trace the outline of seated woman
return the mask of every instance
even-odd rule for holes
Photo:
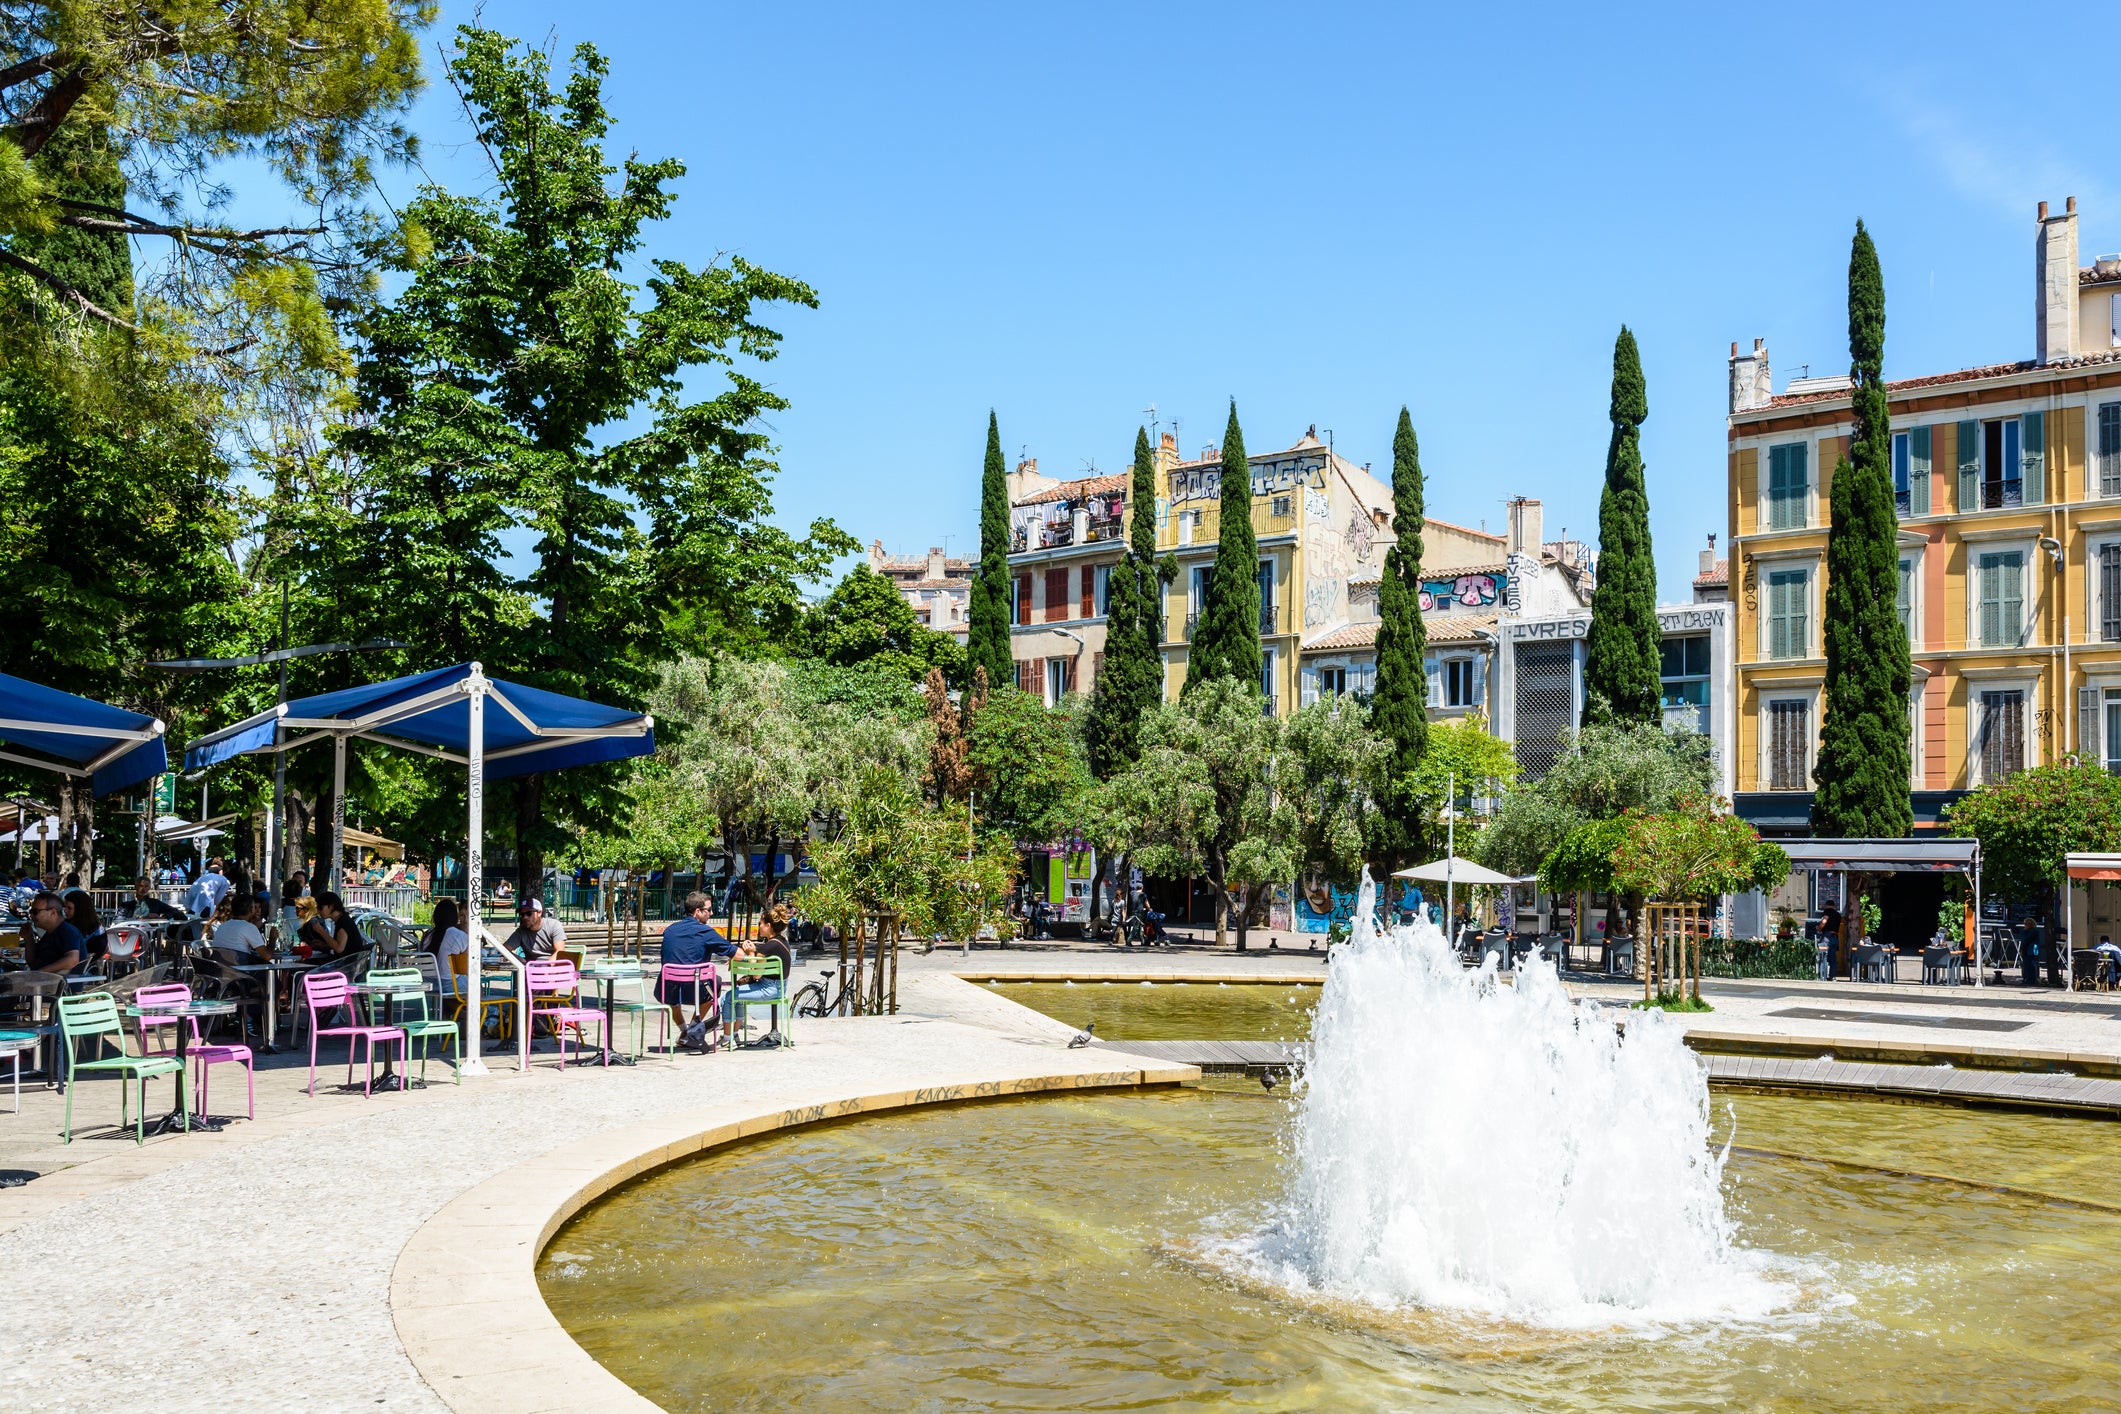
[[[69,920],[83,939],[84,962],[94,962],[108,955],[108,939],[104,924],[88,892],[74,887],[61,896],[67,908]]]
[[[367,941],[346,914],[343,902],[337,893],[326,890],[315,894],[316,913],[312,918],[302,925],[299,938],[315,952],[337,957],[367,947]]]
[[[439,989],[442,997],[455,996],[457,979],[453,969],[453,958],[469,953],[469,939],[461,924],[461,911],[457,901],[445,899],[435,905],[433,921],[421,944],[421,950],[435,955]]]

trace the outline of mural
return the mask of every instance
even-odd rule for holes
[[[1359,562],[1366,562],[1370,559],[1373,547],[1373,526],[1371,520],[1359,504],[1352,509],[1346,532],[1346,539],[1354,557]]]
[[[1306,506],[1308,515],[1311,519],[1324,520],[1330,516],[1330,499],[1325,491],[1313,489],[1306,489]]]
[[[1344,929],[1350,925],[1358,898],[1358,890],[1332,884],[1316,875],[1308,875],[1300,882],[1294,903],[1295,932],[1302,934],[1326,934],[1337,925]],[[1391,880],[1389,892],[1395,913],[1413,910],[1425,901],[1414,881]],[[1380,888],[1381,897],[1388,891]]]
[[[1419,597],[1419,607],[1424,612],[1452,607],[1476,608],[1494,604],[1499,596],[1501,576],[1491,574],[1464,575],[1454,579],[1423,580]]]
[[[1335,618],[1337,598],[1340,582],[1336,580],[1309,583],[1306,587],[1304,621],[1307,630],[1330,622]]]

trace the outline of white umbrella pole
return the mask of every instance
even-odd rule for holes
[[[1447,775],[1447,793],[1446,810],[1447,832],[1445,933],[1455,947],[1458,941],[1449,930],[1455,926],[1453,869],[1455,865],[1455,770]]]
[[[483,885],[484,695],[475,680],[468,694],[466,896],[463,913],[468,952],[463,994],[462,1073],[476,1075],[488,1073],[482,1057],[484,928],[479,914]]]

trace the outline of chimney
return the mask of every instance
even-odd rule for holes
[[[1738,343],[1732,342],[1729,364],[1729,412],[1735,413],[1765,406],[1772,398],[1770,365],[1764,339],[1755,338],[1751,354],[1741,354]]]
[[[1715,570],[1717,558],[1715,547],[1716,536],[1712,532],[1708,537],[1708,547],[1699,553],[1699,574],[1704,575],[1712,574]]]
[[[2036,248],[2036,362],[2045,365],[2066,361],[2079,353],[2078,245],[2076,199],[2068,197],[2064,214],[2051,217],[2047,202],[2038,204]]]
[[[1525,555],[1536,557],[1540,552],[1542,544],[1543,517],[1542,504],[1539,500],[1517,497],[1508,502],[1508,526],[1507,551],[1510,556]]]
[[[941,547],[930,547],[928,551],[926,578],[930,580],[941,580],[947,577],[946,565],[944,551]]]

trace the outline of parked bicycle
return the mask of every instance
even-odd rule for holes
[[[807,983],[796,990],[792,1003],[794,1014],[799,1017],[821,1018],[841,1014],[841,1010],[851,1002],[850,991],[837,968],[823,969],[819,974],[819,980]],[[836,978],[841,978],[837,996],[832,995],[832,987]]]

